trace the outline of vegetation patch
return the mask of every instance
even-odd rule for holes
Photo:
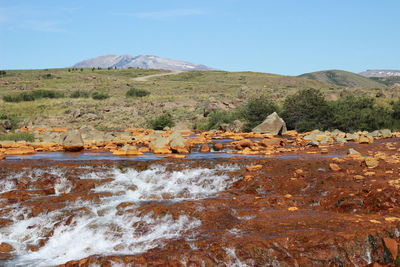
[[[162,130],[167,127],[171,127],[175,126],[175,123],[173,117],[170,113],[166,112],[159,116],[152,119],[148,120],[148,123],[149,127],[155,130]]]
[[[32,90],[34,91],[27,92],[23,92],[16,94],[12,94],[3,96],[3,100],[6,102],[13,102],[34,101],[40,99],[47,98],[52,99],[65,97],[63,93],[52,90]]]
[[[76,90],[74,91],[70,94],[70,98],[89,98],[90,96],[90,92],[82,90]]]
[[[11,128],[12,130],[18,128],[18,124],[20,121],[20,119],[18,117],[14,115],[10,115],[3,113],[0,112],[0,120],[5,120],[9,122],[11,126]]]
[[[0,141],[24,141],[33,142],[35,139],[34,135],[30,133],[22,132],[17,132],[19,133],[14,133],[0,134]]]
[[[92,95],[92,99],[97,100],[102,100],[107,99],[111,96],[110,95],[104,92],[93,92]]]
[[[150,93],[150,92],[146,90],[142,89],[140,89],[132,87],[132,88],[129,89],[126,93],[126,97],[144,97],[151,94]]]

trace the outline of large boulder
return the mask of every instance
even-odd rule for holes
[[[66,132],[61,138],[61,144],[62,144],[65,151],[74,152],[80,151],[83,150],[84,146],[84,142],[82,138],[81,133],[79,130],[73,130]]]
[[[283,119],[279,117],[279,115],[275,112],[271,114],[261,123],[261,124],[255,127],[252,131],[258,133],[268,134],[279,135],[283,134],[287,132],[286,124]]]

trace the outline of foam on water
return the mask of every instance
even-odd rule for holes
[[[194,237],[193,230],[201,225],[200,220],[186,216],[181,216],[175,220],[169,215],[162,217],[156,217],[151,214],[140,216],[134,211],[118,212],[117,206],[123,202],[131,202],[135,205],[139,205],[143,201],[160,201],[164,199],[175,201],[204,198],[224,190],[236,180],[230,177],[225,173],[238,168],[234,166],[217,166],[213,169],[200,168],[177,171],[168,171],[164,166],[154,165],[143,171],[137,171],[133,169],[122,171],[116,168],[84,175],[81,179],[87,178],[96,179],[113,178],[113,181],[98,186],[92,190],[98,192],[111,192],[112,196],[101,198],[100,202],[80,201],[69,203],[66,208],[42,214],[28,219],[28,208],[22,208],[17,204],[11,205],[12,211],[6,216],[14,221],[12,226],[0,228],[0,242],[10,243],[16,250],[17,257],[7,264],[11,266],[51,266],[87,257],[94,254],[109,255],[116,255],[141,253],[153,248],[162,246],[167,239],[184,238],[191,241]],[[43,173],[51,173],[60,181],[55,185],[57,194],[64,194],[74,190],[66,174],[67,169],[54,169],[42,171],[39,170],[17,174],[13,177],[30,177],[38,180]],[[41,247],[37,251],[33,252],[27,249],[28,245]],[[38,246],[42,239],[49,238],[42,247]],[[71,220],[70,214],[74,215]]]

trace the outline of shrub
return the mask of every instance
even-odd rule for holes
[[[151,94],[150,93],[150,92],[146,90],[143,89],[131,88],[127,91],[126,96],[127,97],[143,97]]]
[[[0,134],[0,141],[26,141],[33,142],[35,139],[34,135],[30,133],[22,132],[17,132],[19,133],[14,133]]]
[[[387,108],[375,105],[375,99],[365,96],[358,96],[350,95],[330,103],[333,115],[330,124],[331,128],[336,128],[345,131],[367,130],[368,131],[385,128],[393,128],[393,114]]]
[[[396,101],[391,103],[393,111],[392,116],[395,120],[400,120],[400,100],[398,100]]]
[[[175,124],[174,120],[171,114],[167,112],[159,116],[149,120],[148,123],[149,127],[155,130],[162,130],[166,127],[173,127]]]
[[[62,93],[56,91],[50,90],[32,90],[34,91],[26,92],[22,92],[17,94],[7,95],[3,96],[3,100],[6,102],[16,102],[29,101],[33,101],[38,99],[47,98],[53,99],[54,98],[60,98],[64,96]]]
[[[11,128],[12,130],[18,128],[18,125],[21,120],[16,116],[14,115],[8,115],[4,113],[2,113],[0,111],[0,120],[8,120],[10,122],[11,126]]]
[[[205,127],[206,130],[215,129],[217,129],[221,124],[234,122],[233,121],[240,118],[240,116],[239,112],[235,111],[216,110],[218,111],[216,111],[211,112],[208,116],[208,121]]]
[[[49,98],[51,99],[56,98],[62,98],[64,96],[63,93],[52,90],[34,90],[33,89],[32,94],[34,98],[34,99]]]
[[[102,100],[106,99],[110,97],[109,94],[108,94],[104,92],[93,92],[92,95],[92,99],[97,100]]]
[[[51,79],[55,77],[51,74],[49,73],[47,74],[42,75],[42,78],[47,79]]]
[[[76,90],[74,91],[70,94],[70,98],[88,98],[90,95],[91,94],[87,91],[80,90]]]
[[[275,103],[265,96],[260,97],[249,100],[247,104],[245,104],[241,111],[243,117],[246,121],[244,128],[247,131],[251,131],[255,127],[264,121],[267,116],[274,112],[278,111],[278,107]]]
[[[319,90],[313,89],[304,89],[291,96],[288,96],[284,101],[283,107],[284,111],[283,113],[283,117],[289,129],[295,129],[299,131],[308,131],[316,129],[323,129],[327,128],[329,123],[328,121],[331,117],[331,112],[330,107],[325,99],[323,95]]]

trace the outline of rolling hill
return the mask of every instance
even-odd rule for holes
[[[387,86],[384,84],[373,80],[355,73],[339,70],[329,70],[325,71],[322,71],[303,74],[298,76],[302,78],[310,79],[332,84],[338,86],[347,87],[370,88],[383,88]]]

